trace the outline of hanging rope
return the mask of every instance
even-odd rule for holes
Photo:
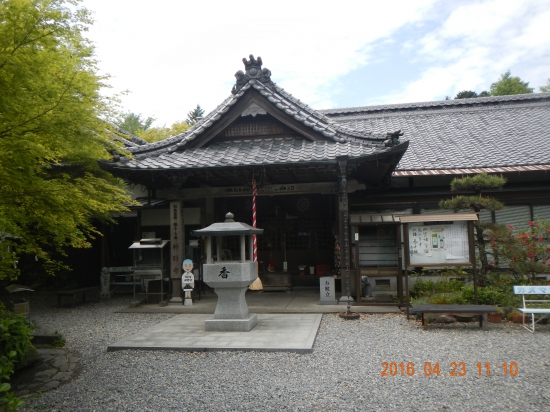
[[[254,177],[252,179],[252,218],[253,228],[257,228],[256,206],[257,186]],[[254,233],[252,238],[253,242],[253,261],[256,262],[256,268],[258,272],[258,260],[257,237]],[[249,286],[249,289],[254,290],[263,290],[263,285],[258,275],[254,282]]]
[[[253,228],[257,227],[256,219],[257,221],[256,212],[256,204],[257,188],[255,179],[253,177],[252,182],[252,218]],[[253,234],[253,261],[257,263],[257,239],[256,234]]]

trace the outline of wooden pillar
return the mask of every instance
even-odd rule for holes
[[[205,198],[205,221],[203,222],[203,226],[205,227],[211,224],[215,223],[214,218],[214,198],[209,197],[211,198]]]
[[[245,235],[240,235],[240,262],[245,262],[246,258],[246,248]]]
[[[347,158],[345,159],[339,159],[340,172],[339,187],[338,216],[340,239],[341,267],[341,286],[342,294],[340,302],[354,302],[352,295],[353,294],[355,278],[354,273],[351,269],[350,265],[351,247],[349,240],[349,205],[347,193]]]
[[[207,264],[211,264],[213,263],[212,254],[212,238],[211,236],[207,236],[205,240],[206,242],[206,262]]]
[[[216,236],[216,261],[219,262],[222,260],[222,236]]]

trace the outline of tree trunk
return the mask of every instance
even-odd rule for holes
[[[486,282],[486,277],[488,269],[488,262],[486,248],[486,242],[484,238],[484,230],[479,222],[475,222],[474,224],[476,235],[477,247],[481,264],[479,269],[478,284],[479,286],[483,286]]]

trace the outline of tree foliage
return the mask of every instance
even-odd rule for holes
[[[492,96],[500,96],[507,95],[524,94],[533,93],[534,88],[529,88],[529,82],[524,82],[518,77],[512,77],[509,70],[501,75],[500,79],[496,82],[491,84],[490,88],[490,92]]]
[[[161,126],[163,127],[153,127],[146,130],[138,132],[137,136],[144,140],[148,142],[154,142],[168,138],[168,137],[177,135],[182,133],[189,129],[190,126],[187,121],[175,122],[171,127]]]
[[[116,126],[125,131],[135,135],[139,135],[139,133],[146,131],[150,128],[152,124],[156,119],[149,117],[146,119],[141,119],[141,114],[137,114],[129,112],[124,115],[114,122]]]
[[[529,223],[528,229],[518,229],[511,226],[502,226],[494,230],[490,230],[488,239],[495,254],[498,258],[497,264],[507,264],[512,271],[521,276],[529,276],[531,280],[535,280],[535,275],[541,273],[550,273],[550,248],[548,245],[548,238],[550,234],[550,222],[536,218]]]
[[[548,78],[547,81],[546,85],[539,87],[540,91],[545,93],[550,92],[550,78]]]
[[[500,189],[506,184],[506,179],[500,176],[490,175],[484,173],[473,176],[469,176],[457,179],[453,179],[451,183],[451,191],[473,191],[478,195],[482,190],[489,189]]]
[[[189,112],[188,113],[187,117],[186,122],[191,126],[196,123],[198,119],[203,117],[202,116],[204,115],[204,110],[199,106],[201,105],[197,104],[197,107],[193,110]]]
[[[483,210],[495,211],[504,208],[504,205],[496,199],[482,195],[482,190],[495,189],[500,189],[506,184],[506,178],[499,176],[483,174],[454,179],[451,183],[451,191],[474,192],[474,195],[459,195],[447,200],[442,200],[439,204],[440,208],[445,209],[453,209],[457,211],[461,209],[470,209],[477,213]],[[492,229],[492,225],[488,225],[478,221],[474,221],[474,225],[476,238],[476,245],[478,249],[481,264],[480,271],[480,278],[483,283],[489,269],[487,242],[485,238],[485,230]]]
[[[454,99],[475,98],[479,96],[478,95],[475,91],[467,90],[463,90],[465,91],[458,92]]]
[[[52,252],[64,253],[67,247],[89,247],[89,238],[99,233],[94,226],[94,219],[111,220],[112,213],[125,211],[124,203],[130,202],[123,183],[98,167],[97,160],[110,157],[110,151],[120,150],[100,118],[109,118],[112,102],[99,94],[100,88],[105,86],[106,78],[98,75],[92,45],[83,35],[91,22],[89,12],[78,4],[80,0],[4,0],[0,5],[0,273],[0,280],[18,276],[17,261],[22,254],[31,254],[42,262],[47,272],[53,273],[63,265],[53,258]]]

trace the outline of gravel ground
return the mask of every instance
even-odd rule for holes
[[[312,354],[248,352],[106,351],[107,345],[170,318],[173,314],[118,314],[113,311],[128,305],[130,299],[116,298],[71,309],[57,309],[49,299],[31,301],[34,322],[44,331],[59,331],[65,336],[68,348],[82,353],[82,373],[70,382],[54,390],[27,399],[23,410],[80,411],[216,411],[238,410],[249,411],[293,410],[318,411],[332,410],[343,411],[442,411],[500,411],[519,410],[550,411],[550,325],[541,325],[533,335],[516,323],[490,324],[488,332],[484,332],[474,323],[460,323],[432,327],[425,333],[420,323],[400,315],[365,315],[358,321],[343,321],[335,315],[324,315]],[[383,362],[414,363],[415,376],[402,375],[398,365],[397,376],[382,376]],[[440,375],[425,376],[423,368],[426,362],[439,363]],[[517,376],[504,376],[502,362],[517,362]],[[464,363],[466,370],[464,376],[451,377],[452,362]],[[477,362],[491,363],[491,376],[487,376],[485,365],[482,376],[478,376]],[[456,373],[463,373],[459,364]]]

